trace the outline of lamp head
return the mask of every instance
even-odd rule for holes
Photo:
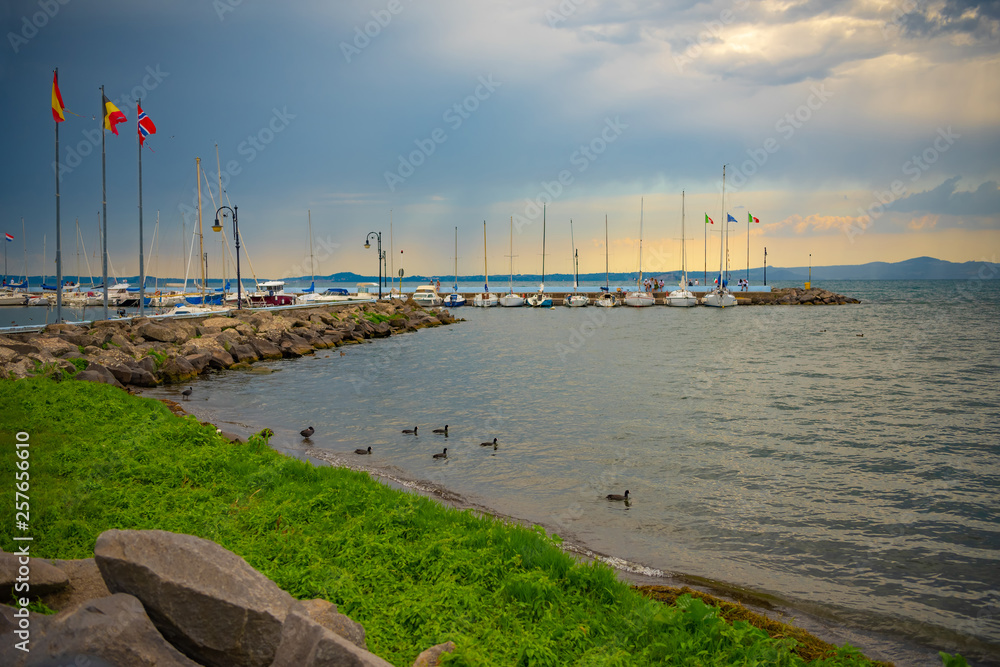
[[[211,229],[215,232],[221,232],[223,228],[218,218],[216,218],[214,223]]]
[[[364,248],[367,249],[371,248],[370,247],[370,244],[366,241],[365,245],[364,243]]]

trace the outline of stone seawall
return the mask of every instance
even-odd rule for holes
[[[263,309],[232,311],[226,315],[191,318],[139,318],[96,321],[87,326],[54,323],[37,333],[14,333],[0,336],[0,377],[14,379],[42,373],[60,377],[68,372],[77,378],[120,386],[152,387],[164,383],[183,383],[209,371],[248,367],[258,360],[298,357],[323,349],[457,321],[447,311],[429,312],[410,301],[314,306],[271,310]]]

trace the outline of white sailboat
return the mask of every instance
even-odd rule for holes
[[[545,264],[545,249],[546,227],[546,220],[545,205],[543,205],[543,243],[542,252],[542,269],[540,286],[538,292],[528,297],[527,300],[528,305],[534,307],[551,307],[553,302],[551,296],[544,294]]]
[[[512,241],[512,218],[511,216],[510,229],[510,277],[509,290],[508,294],[504,295],[499,298],[499,305],[502,307],[522,307],[525,301],[523,297],[513,292],[512,271],[513,252]]]
[[[642,246],[643,224],[643,203],[641,199],[640,218],[639,255],[639,273],[636,290],[632,292],[627,293],[624,300],[626,306],[637,307],[646,307],[654,305],[655,300],[652,293],[643,291],[642,266]]]
[[[586,307],[589,303],[589,298],[585,295],[576,293],[578,286],[578,253],[575,244],[571,218],[570,222],[571,230],[571,244],[573,252],[572,256],[574,271],[574,285],[573,283],[574,294],[566,296],[563,300],[564,305],[570,307]]]
[[[606,249],[606,284],[602,289],[602,293],[595,301],[595,306],[602,307],[614,307],[619,305],[618,301],[615,295],[610,292],[608,255],[608,238],[607,215],[606,217],[606,241],[605,245]]]
[[[466,305],[466,298],[458,293],[457,274],[457,225],[455,228],[455,281],[453,287],[453,292],[444,298],[444,305],[450,307],[460,307]]]
[[[474,298],[474,307],[495,307],[498,303],[498,299],[496,295],[490,293],[488,285],[487,239],[486,238],[486,222],[484,219],[484,292],[476,294]]]
[[[727,289],[727,282],[725,279],[725,266],[723,261],[724,245],[720,239],[720,268],[716,286],[712,291],[702,298],[702,303],[707,306],[724,308],[737,305],[737,298]],[[722,218],[723,222],[722,237],[726,238],[725,230],[728,223],[726,219],[725,198],[725,164],[723,170],[722,201]]]
[[[684,194],[682,190],[682,271],[679,288],[670,292],[665,299],[666,305],[676,307],[691,307],[697,305],[697,299],[692,292],[687,289],[688,281],[686,271],[685,217]]]

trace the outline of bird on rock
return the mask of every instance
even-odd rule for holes
[[[433,458],[438,459],[448,458],[447,457],[447,448],[444,448],[442,453],[438,453],[433,455]]]
[[[494,438],[492,442],[484,442],[480,443],[480,446],[491,446],[495,448],[497,448],[498,444],[498,439]]]
[[[416,426],[412,429],[406,429],[401,431],[401,433],[406,434],[410,434],[417,435],[417,431],[418,427]]]
[[[368,449],[362,449],[360,448],[355,450],[355,454],[362,455],[370,455],[372,452],[372,447],[370,446],[366,448]]]
[[[300,431],[300,435],[304,438],[310,438],[315,432],[314,426],[309,426],[309,427]]]
[[[438,434],[442,434],[446,436],[448,435],[448,425],[446,424],[443,429],[435,429],[431,432]]]
[[[605,497],[609,500],[614,501],[629,501],[629,492],[627,489],[624,494],[609,494]]]

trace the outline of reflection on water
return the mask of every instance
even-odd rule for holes
[[[824,285],[863,300],[861,306],[706,309],[461,309],[468,322],[344,349],[346,356],[321,350],[314,358],[260,364],[279,373],[213,375],[197,383],[192,409],[222,421],[243,422],[248,430],[271,427],[278,446],[299,447],[299,429],[314,424],[313,446],[349,460],[356,447],[373,447],[363,464],[460,494],[471,502],[546,526],[572,542],[649,567],[709,577],[790,598],[828,603],[846,614],[875,613],[885,628],[911,629],[919,622],[1000,644],[1000,542],[998,384],[999,290],[993,285],[967,291],[961,283],[940,281],[923,283],[851,283]],[[608,501],[604,496],[630,490],[630,503]],[[179,387],[149,393],[175,396]],[[419,436],[400,433],[418,424]],[[448,436],[430,431],[448,424]],[[432,458],[446,446],[448,459]],[[479,446],[496,437],[497,448]]]

